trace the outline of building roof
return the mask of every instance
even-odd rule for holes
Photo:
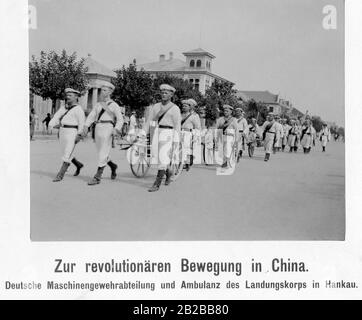
[[[256,102],[268,104],[274,104],[278,103],[278,95],[273,94],[268,91],[238,91],[237,94],[238,97],[244,100],[253,100]]]
[[[196,48],[198,49],[194,49],[183,53],[185,56],[192,55],[207,55],[212,58],[214,58],[216,57],[207,51],[201,48]]]
[[[85,65],[88,69],[87,74],[97,74],[110,77],[116,77],[116,73],[107,67],[105,66],[93,59],[91,55],[89,54],[87,58],[85,60]]]
[[[144,64],[138,65],[137,67],[139,70],[144,69],[145,71],[152,72],[158,72],[179,71],[184,71],[186,68],[186,62],[176,58],[172,58],[174,59],[171,59],[160,61]]]

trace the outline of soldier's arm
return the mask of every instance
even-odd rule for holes
[[[199,117],[198,116],[194,116],[194,122],[193,120],[194,124],[194,127],[195,129],[200,131],[201,129],[201,122]]]
[[[49,123],[49,127],[52,128],[57,125],[59,125],[59,118],[60,118],[62,113],[64,112],[63,108],[60,108],[54,115],[52,119],[51,119]]]
[[[97,109],[97,105],[95,105],[92,110],[89,114],[85,122],[85,127],[87,127],[87,128],[91,126],[96,120]]]
[[[124,122],[123,116],[121,112],[121,108],[116,103],[112,103],[111,105],[112,107],[112,111],[114,114],[116,118],[116,121],[115,128],[117,131],[121,131],[123,126]]]
[[[83,132],[85,121],[85,115],[83,110],[80,106],[77,110],[76,116],[78,121],[78,135],[81,135]]]
[[[181,114],[179,108],[174,108],[173,118],[174,122],[174,128],[175,132],[174,133],[174,137],[173,141],[174,143],[178,143],[180,142],[181,126],[181,118],[182,120]]]

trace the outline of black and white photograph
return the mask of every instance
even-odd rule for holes
[[[346,241],[345,170],[345,2],[341,0],[185,0],[29,0],[29,99],[30,223],[29,238],[33,242],[66,241]]]

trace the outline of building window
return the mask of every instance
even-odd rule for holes
[[[196,61],[192,60],[190,62],[190,67],[194,67],[195,66],[195,62]]]
[[[196,66],[199,67],[201,67],[201,60],[197,60]]]
[[[195,79],[195,89],[199,90],[199,84],[200,80],[199,79]]]
[[[273,107],[269,107],[269,112],[274,112],[274,108]]]
[[[194,79],[189,79],[189,81],[192,85],[194,81]]]

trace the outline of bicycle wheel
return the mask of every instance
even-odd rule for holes
[[[130,167],[132,172],[137,178],[141,178],[145,177],[150,167],[150,160],[148,156],[147,155],[147,148],[149,148],[145,145],[140,145],[136,144],[131,147],[130,152]]]

